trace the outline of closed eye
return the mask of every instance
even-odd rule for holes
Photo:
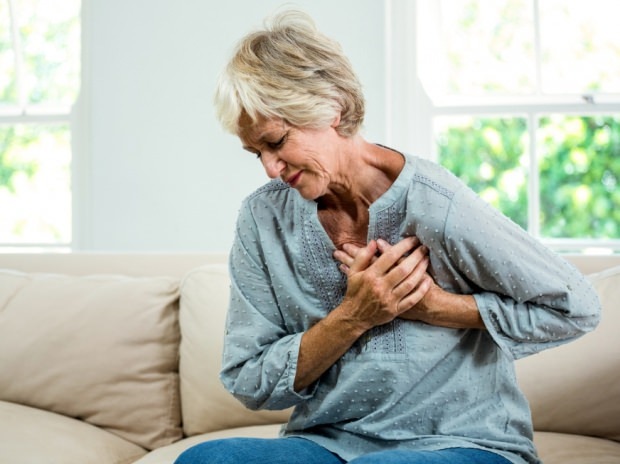
[[[266,144],[272,149],[277,149],[281,147],[285,142],[287,137],[287,134],[285,134],[282,138],[275,142],[270,142]]]
[[[270,150],[277,150],[282,147],[285,143],[287,139],[288,133],[286,133],[278,140],[274,142],[263,141]],[[248,151],[254,154],[258,160],[262,158],[261,152],[249,146],[244,146],[243,148]]]

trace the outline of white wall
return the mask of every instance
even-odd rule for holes
[[[190,0],[84,0],[84,76],[82,96],[76,108],[75,173],[74,184],[75,240],[77,249],[103,251],[228,251],[236,216],[241,199],[268,179],[253,156],[243,151],[235,137],[223,132],[215,120],[211,101],[217,75],[229,56],[233,46],[242,35],[261,24],[263,18],[284,4],[278,1],[232,0],[228,1]],[[371,141],[385,141],[386,131],[385,84],[385,21],[384,0],[309,0],[286,3],[309,12],[323,31],[340,42],[351,60],[364,86],[367,99],[367,115],[364,134]]]

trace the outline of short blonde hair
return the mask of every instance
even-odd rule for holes
[[[342,136],[351,136],[357,133],[364,119],[364,99],[361,86],[350,63],[338,43],[319,32],[313,21],[307,14],[296,11],[286,11],[273,17],[264,29],[249,34],[240,41],[232,58],[220,76],[215,95],[215,105],[218,118],[226,130],[239,135],[239,119],[245,112],[255,123],[259,117],[280,118],[295,126],[313,128],[328,127],[340,115],[340,124],[336,129]]]

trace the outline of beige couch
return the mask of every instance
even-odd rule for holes
[[[119,464],[170,464],[184,448],[204,440],[229,436],[275,436],[288,412],[250,412],[224,391],[218,380],[222,336],[228,293],[225,255],[214,255],[0,254],[0,463]],[[536,442],[545,464],[620,463],[620,266],[592,277],[603,301],[603,321],[597,330],[576,342],[518,361],[519,379],[531,403],[536,430]],[[586,275],[620,265],[620,256],[571,258]]]

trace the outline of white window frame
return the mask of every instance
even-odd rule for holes
[[[540,237],[540,215],[538,159],[536,133],[539,117],[554,113],[590,115],[620,114],[620,101],[585,95],[580,98],[538,96],[521,98],[487,99],[453,99],[449,102],[432,101],[422,85],[419,72],[416,30],[418,15],[418,0],[385,0],[386,60],[386,133],[387,143],[410,153],[433,160],[437,160],[437,151],[434,139],[433,119],[439,116],[465,115],[472,116],[521,117],[527,118],[530,144],[529,149],[530,158],[528,181],[528,231],[551,248],[562,252],[579,253],[620,253],[620,239],[553,239]],[[540,48],[537,37],[536,49]]]
[[[67,242],[50,243],[40,242],[0,242],[0,252],[9,252],[15,250],[20,252],[55,251],[72,251],[80,241],[82,234],[79,225],[82,221],[78,221],[79,211],[84,211],[83,201],[78,203],[77,199],[83,197],[75,192],[86,189],[81,189],[77,179],[76,169],[80,164],[76,159],[77,146],[83,145],[83,139],[76,136],[75,126],[78,125],[75,108],[84,104],[78,105],[78,101],[82,100],[81,95],[77,97],[73,106],[39,107],[28,103],[22,84],[24,77],[21,42],[18,32],[14,6],[17,0],[7,0],[11,26],[11,42],[14,50],[18,100],[17,104],[0,110],[0,125],[5,126],[24,124],[28,125],[65,124],[70,127],[71,139],[71,198],[71,227],[72,233],[71,240]],[[81,23],[82,48],[81,57],[81,78],[84,74],[84,27]],[[81,22],[83,19],[86,0],[81,0]]]

